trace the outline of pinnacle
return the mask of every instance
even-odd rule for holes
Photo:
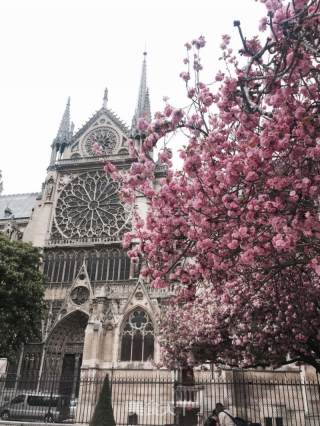
[[[59,127],[56,139],[61,141],[60,142],[68,143],[70,138],[70,97],[68,97],[68,98],[65,110]]]
[[[109,89],[105,88],[103,100],[103,108],[106,109],[107,109],[108,97],[108,90]]]

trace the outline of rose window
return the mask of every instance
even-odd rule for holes
[[[100,127],[90,131],[85,140],[85,149],[90,156],[95,156],[96,154],[93,149],[93,146],[95,143],[101,146],[103,152],[107,154],[111,154],[115,148],[117,143],[117,136],[116,132],[112,129],[108,127]]]
[[[124,231],[128,230],[130,226],[129,222],[130,212],[129,207],[121,203],[118,196],[119,184],[104,173],[99,171],[80,174],[69,183],[63,189],[57,202],[55,218],[55,223],[60,233],[65,238],[77,239],[80,238],[106,238],[113,241],[121,239]]]

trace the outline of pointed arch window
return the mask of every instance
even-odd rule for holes
[[[124,325],[121,338],[121,348],[120,361],[139,361],[141,362],[153,360],[154,356],[154,328],[151,320],[148,314],[142,309],[136,309],[128,317]]]

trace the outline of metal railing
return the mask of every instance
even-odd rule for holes
[[[205,374],[196,376],[194,384],[188,385],[175,381],[173,373],[165,370],[153,371],[142,370],[138,371],[108,370],[109,386],[108,393],[116,425],[166,426],[171,425],[192,426],[203,425],[207,417],[215,407],[217,402],[223,403],[232,414],[265,426],[320,426],[320,384],[316,378],[314,380],[281,378],[275,379],[244,378],[240,380],[230,380],[220,377],[211,377]],[[103,385],[105,373],[101,372],[99,376],[65,377],[58,379],[49,375],[40,379],[35,375],[34,380],[30,375],[23,377],[8,376],[0,379],[0,417],[5,420],[54,421],[89,423],[94,411]]]

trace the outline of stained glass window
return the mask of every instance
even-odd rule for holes
[[[128,317],[124,326],[121,338],[121,350],[120,361],[148,361],[153,359],[154,355],[154,328],[149,316],[143,309],[136,309]]]

